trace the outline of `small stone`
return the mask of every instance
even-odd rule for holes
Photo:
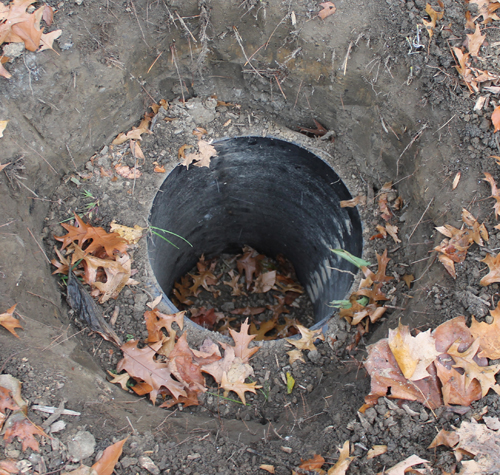
[[[146,470],[153,475],[160,475],[160,471],[159,469],[150,458],[145,456],[141,456],[138,460],[140,466]]]
[[[486,323],[490,324],[493,323],[494,319],[491,315],[487,315],[485,318]]]
[[[420,412],[420,420],[425,422],[426,421],[428,420],[428,414],[423,407],[422,410]]]
[[[127,456],[120,460],[120,465],[121,463],[122,468],[128,468],[129,466],[136,465],[138,461],[138,459],[133,457],[129,457]]]
[[[78,462],[86,458],[91,456],[94,452],[96,443],[94,436],[90,432],[86,431],[79,431],[76,435],[70,438],[67,442],[67,447],[69,459],[73,462]]]
[[[19,450],[11,448],[6,448],[5,451],[6,458],[17,459],[19,458],[21,453]]]

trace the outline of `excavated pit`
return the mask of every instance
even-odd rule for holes
[[[163,291],[163,301],[173,313],[179,311],[167,297],[175,281],[193,267],[203,253],[208,259],[224,252],[236,253],[246,244],[265,254],[274,257],[281,253],[291,261],[314,306],[316,328],[322,325],[334,313],[329,302],[345,298],[353,279],[354,266],[331,252],[331,248],[341,248],[359,257],[362,252],[362,226],[358,211],[354,208],[340,208],[340,201],[352,198],[348,189],[333,169],[319,157],[296,144],[273,138],[253,137],[238,137],[219,141],[214,144],[218,154],[211,162],[210,168],[177,166],[166,178],[156,196],[151,211],[150,224],[158,229],[173,230],[191,243],[192,247],[183,241],[175,240],[178,249],[154,233],[148,243],[149,259],[158,284]]]

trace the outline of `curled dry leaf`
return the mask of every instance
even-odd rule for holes
[[[398,234],[398,227],[394,225],[392,225],[388,223],[385,227],[387,231],[388,234],[392,237],[395,242],[396,243],[400,243],[401,241],[398,237],[397,232]]]
[[[334,13],[335,13],[336,9],[336,6],[331,2],[325,2],[323,3],[319,3],[322,8],[322,9],[318,14],[319,17],[323,20]]]
[[[325,460],[321,455],[317,454],[315,454],[312,459],[305,460],[301,459],[301,463],[299,466],[299,468],[310,471],[316,471],[320,469],[325,462]]]
[[[416,455],[412,455],[403,461],[397,464],[389,469],[384,471],[384,475],[404,475],[407,469],[416,465],[422,464],[428,462],[428,461],[421,458]]]
[[[455,190],[457,187],[461,177],[461,173],[459,170],[455,176],[452,185],[452,190]]]
[[[485,286],[489,285],[493,283],[500,282],[500,253],[495,256],[488,254],[486,256],[481,262],[483,262],[487,264],[489,268],[489,273],[480,280],[480,285]]]
[[[367,459],[369,460],[375,457],[383,454],[386,453],[388,448],[387,445],[375,445],[368,451],[367,455]]]
[[[113,444],[105,449],[102,456],[92,467],[99,475],[112,475],[116,464],[122,453],[123,447],[128,438],[128,437],[120,441]]]
[[[341,208],[350,207],[355,207],[359,205],[363,205],[362,206],[366,204],[366,196],[361,194],[352,199],[340,201],[340,204]]]
[[[448,431],[444,429],[441,429],[429,446],[429,449],[437,447],[437,446],[444,445],[451,448],[458,444],[460,438],[458,434],[454,431]]]
[[[428,21],[422,18],[422,21],[428,32],[431,39],[434,33],[434,28],[436,28],[437,21],[442,19],[445,11],[438,12],[432,8],[428,2],[425,10],[431,19],[431,21]],[[439,5],[443,10],[444,6],[441,0],[437,0]]]
[[[157,173],[165,173],[166,171],[164,167],[165,166],[162,166],[156,165],[154,169],[154,172]]]
[[[263,464],[259,466],[259,468],[268,472],[268,473],[275,474],[275,467],[272,465],[267,464]]]
[[[339,457],[335,465],[328,470],[327,475],[344,475],[349,467],[350,464],[355,457],[356,456],[349,456],[350,450],[350,444],[348,439],[339,450],[340,452]]]

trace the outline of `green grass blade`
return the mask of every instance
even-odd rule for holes
[[[363,267],[363,266],[367,267],[371,265],[370,263],[364,260],[353,255],[347,251],[342,249],[330,249],[333,253],[348,261],[349,262],[359,268]]]
[[[181,236],[171,231],[170,231],[160,228],[154,226],[150,226],[151,229],[155,229],[155,230],[170,234],[179,238],[184,241],[189,245],[192,247],[194,246],[188,241],[188,240]],[[161,237],[158,233],[154,233]],[[166,240],[169,242],[171,241]]]
[[[179,247],[177,246],[165,237],[160,234],[157,232],[152,230],[151,233],[155,235],[156,235],[170,244],[177,249],[179,249]]]

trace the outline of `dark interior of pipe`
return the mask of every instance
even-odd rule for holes
[[[291,261],[314,306],[316,327],[333,314],[333,309],[328,305],[331,301],[345,298],[354,278],[350,272],[340,272],[331,268],[354,272],[355,267],[332,253],[330,248],[342,248],[357,256],[362,254],[362,227],[357,208],[340,208],[340,201],[351,199],[350,192],[329,164],[311,152],[295,144],[274,138],[250,137],[240,137],[221,140],[213,144],[219,154],[211,160],[210,168],[177,166],[166,178],[155,198],[151,211],[150,225],[174,232],[188,240],[193,247],[172,235],[165,235],[178,249],[153,233],[148,244],[149,259],[156,279],[165,295],[163,300],[172,311],[178,311],[167,297],[177,279],[193,267],[203,253],[208,259],[224,252],[239,253],[243,245],[249,245],[264,254],[273,257],[281,253]]]

